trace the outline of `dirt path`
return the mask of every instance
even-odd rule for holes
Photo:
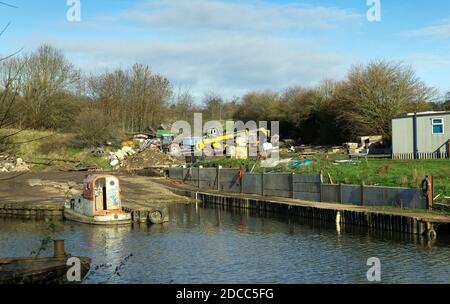
[[[21,175],[10,173],[4,173],[0,174],[0,203],[31,204],[44,202],[47,203],[63,204],[67,197],[81,192],[83,187],[82,183],[86,175],[86,172],[31,172]],[[120,178],[121,185],[123,205],[126,206],[160,207],[172,203],[180,203],[188,201],[188,199],[174,194],[161,185],[152,181],[153,178],[138,176],[132,176],[121,174],[114,174]]]

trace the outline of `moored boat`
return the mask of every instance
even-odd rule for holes
[[[32,257],[0,258],[0,285],[5,284],[45,284],[64,283],[68,282],[68,272],[77,264],[69,261],[74,258],[79,262],[78,267],[79,276],[77,281],[73,281],[80,283],[85,278],[89,271],[91,266],[91,259],[87,257],[73,257],[65,252],[63,240],[54,240],[54,257]]]
[[[99,175],[91,175],[86,178],[84,182],[84,189],[82,194],[76,196],[65,206],[64,215],[65,219],[93,225],[111,225],[132,224],[132,219],[131,214],[123,211],[121,201],[119,181],[117,177],[110,175],[103,174]]]

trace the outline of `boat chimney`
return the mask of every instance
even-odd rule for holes
[[[54,256],[55,258],[59,258],[66,257],[65,249],[64,240],[54,240]]]

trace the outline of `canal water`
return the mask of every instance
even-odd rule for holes
[[[366,265],[368,258],[375,257],[381,260],[381,278],[383,283],[450,283],[450,239],[442,236],[432,242],[420,237],[382,232],[376,232],[354,227],[340,227],[332,224],[288,218],[278,215],[259,214],[240,210],[226,210],[196,205],[179,204],[170,207],[170,223],[155,226],[139,225],[120,227],[96,227],[70,222],[56,221],[52,223],[41,221],[29,221],[13,219],[0,219],[0,257],[28,256],[31,252],[39,250],[42,240],[49,237],[66,240],[66,251],[74,255],[88,256],[94,260],[92,270],[87,278],[86,283],[368,283],[366,273],[370,267]],[[42,252],[43,256],[52,254],[52,243]]]

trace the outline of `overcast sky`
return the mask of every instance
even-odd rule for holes
[[[176,89],[188,90],[199,98],[203,93],[213,91],[226,97],[239,96],[250,90],[280,90],[293,85],[314,85],[324,79],[342,79],[352,64],[366,63],[373,59],[399,60],[412,65],[423,80],[443,91],[450,89],[450,0],[416,1],[381,0],[381,22],[368,22],[366,15],[368,8],[366,0],[257,1],[233,0],[81,0],[81,22],[69,22],[66,17],[68,8],[66,0],[1,0],[17,6],[17,8],[0,6],[0,21],[6,25],[11,20],[11,25],[0,39],[0,53],[6,54],[24,46],[25,52],[33,50],[44,42],[63,50],[73,63],[87,72],[95,73],[120,67],[126,67],[135,62],[148,63],[152,70],[169,78]]]

